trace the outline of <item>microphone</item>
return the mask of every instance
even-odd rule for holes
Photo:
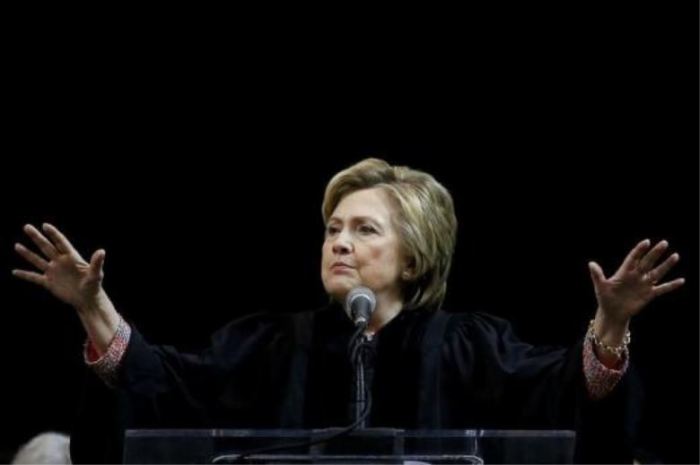
[[[372,290],[366,287],[360,286],[352,289],[347,295],[345,301],[345,310],[348,315],[355,325],[357,327],[366,327],[370,320],[372,312],[375,310],[376,304],[376,298]]]

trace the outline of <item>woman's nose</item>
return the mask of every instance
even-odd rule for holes
[[[338,234],[338,235],[333,243],[332,251],[336,254],[346,254],[351,252],[352,246],[351,242],[348,238],[345,233]]]

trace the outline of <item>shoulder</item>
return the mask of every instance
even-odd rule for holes
[[[473,335],[484,334],[498,334],[507,333],[512,330],[511,324],[505,319],[491,314],[479,311],[462,311],[458,312],[445,310],[437,310],[436,318],[447,318],[449,321],[447,334],[452,335],[460,333],[465,333]]]
[[[482,311],[453,312],[439,310],[438,315],[442,312],[448,320],[442,341],[443,348],[460,353],[466,350],[486,350],[490,352],[499,352],[522,346],[523,342],[516,335],[510,322],[503,318]]]
[[[251,339],[259,339],[263,340],[282,336],[293,333],[296,326],[303,322],[312,320],[320,310],[310,310],[299,312],[277,312],[265,311],[248,314],[232,320],[213,334],[212,341],[214,345],[224,344],[228,341],[232,340]]]

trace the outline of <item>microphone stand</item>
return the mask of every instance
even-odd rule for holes
[[[366,361],[366,355],[371,349],[369,345],[370,339],[363,333],[367,325],[361,325],[353,338],[351,345],[351,361],[354,367],[354,380],[355,394],[353,414],[353,422],[357,422],[357,429],[363,429],[367,427],[367,422],[368,412],[366,412],[369,392],[366,383],[365,369]]]
[[[331,441],[343,436],[357,429],[365,429],[367,425],[367,418],[370,414],[372,402],[371,393],[366,386],[364,369],[367,355],[373,350],[369,343],[371,338],[364,334],[367,324],[360,325],[352,337],[348,346],[349,359],[355,368],[355,404],[352,410],[353,420],[351,424],[328,436],[307,440],[261,447],[233,454],[226,454],[215,457],[211,463],[241,463],[257,454],[300,448]]]

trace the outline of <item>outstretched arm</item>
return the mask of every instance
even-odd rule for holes
[[[39,271],[13,270],[13,275],[45,288],[62,301],[74,307],[90,339],[99,353],[104,353],[115,335],[120,321],[120,317],[102,286],[104,275],[103,269],[105,258],[105,251],[101,249],[94,252],[89,262],[85,261],[65,236],[54,226],[44,223],[41,231],[31,225],[26,225],[23,229],[41,253],[37,253],[19,243],[15,244],[15,251]]]
[[[618,347],[622,345],[632,317],[639,313],[647,304],[657,297],[675,290],[684,284],[684,278],[677,278],[670,281],[662,282],[663,278],[679,261],[679,253],[674,253],[661,261],[668,249],[668,241],[662,240],[651,248],[651,242],[647,239],[637,244],[628,254],[622,264],[613,275],[606,277],[601,267],[595,262],[590,262],[589,267],[598,305],[593,327],[596,338],[603,344],[596,345],[596,354],[605,364],[610,366],[616,363],[619,359],[615,353],[600,347]]]

